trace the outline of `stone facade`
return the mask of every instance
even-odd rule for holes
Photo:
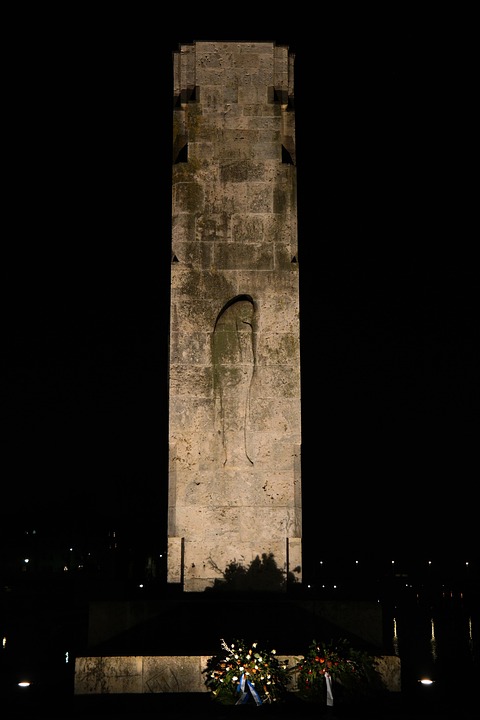
[[[302,578],[299,280],[296,191],[294,89],[294,57],[287,48],[270,43],[198,42],[181,46],[174,56],[174,109],[172,201],[172,247],[169,364],[169,456],[168,583],[179,583],[186,592],[202,591],[224,580],[227,568],[249,569],[257,560],[274,562],[284,580],[279,589]]]

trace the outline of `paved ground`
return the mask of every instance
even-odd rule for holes
[[[26,694],[8,698],[4,696],[0,698],[0,717],[4,720],[32,720],[36,718],[56,718],[63,720],[93,720],[129,717],[133,720],[181,720],[186,717],[201,720],[274,720],[369,720],[431,720],[435,719],[466,720],[477,720],[478,710],[464,697],[455,702],[455,698],[437,698],[419,695],[410,697],[392,696],[378,703],[355,707],[339,707],[330,708],[297,701],[293,698],[285,703],[266,706],[245,705],[241,706],[222,706],[215,702],[207,695],[203,693],[199,695],[171,695],[159,694],[138,696],[50,697],[30,697]]]

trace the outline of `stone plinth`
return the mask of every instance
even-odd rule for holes
[[[117,656],[113,657],[77,657],[75,663],[75,674],[74,691],[75,695],[122,694],[165,693],[208,693],[202,672],[206,667],[210,656]],[[400,659],[396,656],[378,656],[376,660],[378,669],[386,689],[391,692],[401,691]],[[278,655],[279,659],[288,660],[289,667],[294,667],[303,656],[286,656]],[[292,683],[291,690],[295,691],[295,673],[292,673]]]

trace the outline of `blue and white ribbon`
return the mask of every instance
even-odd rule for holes
[[[246,677],[244,673],[242,673],[239,683],[237,687],[237,692],[241,693],[240,697],[235,705],[247,703],[249,693],[251,694],[257,706],[262,704],[262,701],[258,693],[253,685]]]

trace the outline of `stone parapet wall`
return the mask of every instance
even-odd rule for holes
[[[94,657],[76,657],[75,664],[74,695],[167,693],[196,693],[209,692],[205,685],[205,676],[201,673],[206,667],[210,656],[122,656]],[[377,666],[387,690],[393,692],[401,691],[400,660],[397,656],[378,656]],[[279,659],[288,660],[289,666],[294,667],[303,656],[279,656]],[[291,690],[295,691],[295,673],[292,673],[292,685]]]
[[[202,671],[208,660],[208,656],[115,656],[111,657],[77,657],[75,663],[75,675],[74,690],[75,694],[155,693],[190,692],[207,692]]]

